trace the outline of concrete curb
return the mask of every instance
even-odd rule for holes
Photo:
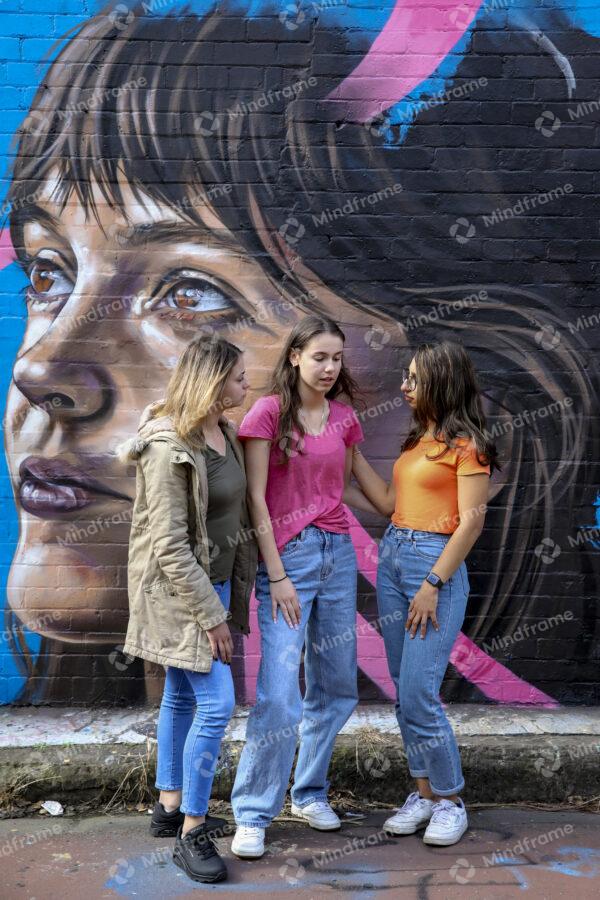
[[[0,716],[3,737],[0,749],[0,795],[32,801],[54,799],[65,805],[94,800],[99,809],[117,792],[143,798],[153,791],[156,755],[155,726],[157,709],[72,711],[43,708],[3,710]],[[529,710],[492,707],[462,706],[447,710],[457,733],[467,787],[462,794],[467,801],[488,803],[531,802],[565,803],[573,796],[589,799],[599,796],[597,777],[600,748],[600,709]],[[399,804],[412,784],[392,708],[362,706],[337,738],[330,777],[332,790],[351,792],[359,805],[361,801]],[[247,710],[239,710],[224,740],[213,792],[214,799],[228,800],[243,742]],[[42,736],[51,722],[55,727]]]
[[[463,793],[464,800],[485,803],[535,802],[564,803],[572,796],[590,799],[598,796],[598,756],[600,744],[596,736],[581,736],[578,740],[580,756],[574,756],[572,736],[533,737],[477,736],[459,741],[467,788]],[[147,784],[153,790],[157,744],[149,740],[146,746],[117,744],[83,745],[74,753],[68,748],[56,746],[41,750],[33,748],[3,748],[0,752],[0,793],[6,792],[32,802],[44,799],[58,800],[64,805],[97,798],[99,808],[117,791]],[[337,740],[330,774],[332,790],[352,793],[359,804],[363,801],[399,804],[412,787],[401,739],[391,737],[377,742],[377,746],[362,743],[359,735],[340,735]],[[236,741],[224,741],[212,798],[228,801],[243,743]]]

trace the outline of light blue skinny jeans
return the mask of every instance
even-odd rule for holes
[[[231,668],[219,659],[212,662],[210,673],[201,673],[170,666],[166,667],[166,677],[157,726],[157,771],[155,787],[161,790],[182,790],[181,812],[191,816],[202,816],[206,814],[219,755],[221,741],[235,706],[235,698]],[[225,581],[213,585],[226,609],[229,609],[231,582]]]

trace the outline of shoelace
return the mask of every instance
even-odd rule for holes
[[[250,826],[243,826],[243,830],[245,835],[249,837],[253,837],[258,836],[261,830],[263,830],[258,827]]]
[[[192,837],[192,842],[195,849],[203,859],[208,859],[219,854],[212,839],[208,834],[200,833]]]
[[[449,801],[441,801],[434,805],[431,820],[432,823],[440,823],[444,825],[451,824],[453,820],[457,817],[459,807]]]
[[[323,801],[313,801],[317,812],[326,811],[328,812],[331,811],[331,808],[327,802]]]
[[[398,808],[398,811],[410,811],[411,808],[418,803],[419,800],[422,799],[418,793],[419,792],[412,792],[407,798],[402,808]]]

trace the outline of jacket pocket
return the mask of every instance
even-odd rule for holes
[[[188,666],[195,661],[199,627],[191,616],[186,604],[168,580],[162,579],[148,586],[145,591],[146,616],[143,624],[144,644],[154,651],[181,661]]]

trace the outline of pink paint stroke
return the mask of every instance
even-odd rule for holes
[[[0,270],[5,268],[12,263],[16,259],[16,255],[12,243],[9,230],[8,228],[4,228],[0,233]]]
[[[457,670],[488,698],[503,704],[519,704],[556,708],[560,705],[552,698],[520,678],[487,654],[465,635],[460,632],[449,659]],[[381,662],[386,660],[383,640],[370,623],[359,613],[357,629],[358,660],[360,669],[374,682],[389,699],[395,699],[395,687],[388,674],[381,672]],[[378,546],[347,507],[346,508],[357,558],[358,569],[372,585],[376,585],[377,558]],[[246,641],[245,662],[245,688],[246,702],[253,703],[260,660],[260,640],[256,610],[256,601],[253,593],[251,600],[251,632]],[[379,653],[374,655],[373,646],[379,647]]]
[[[365,122],[397,103],[431,75],[468,29],[481,5],[482,0],[462,0],[461,4],[452,0],[397,0],[389,19],[366,55],[355,69],[329,94],[327,99],[345,102],[345,114],[351,121]]]
[[[456,640],[449,660],[465,678],[477,687],[485,696],[502,704],[521,704],[534,705],[550,708],[557,708],[560,704],[555,700],[519,677],[487,654],[465,635],[461,632]],[[347,510],[357,556],[359,570],[372,585],[376,584],[377,545],[348,508]],[[382,653],[385,653],[383,641],[380,637]],[[359,661],[361,659],[359,637]]]

